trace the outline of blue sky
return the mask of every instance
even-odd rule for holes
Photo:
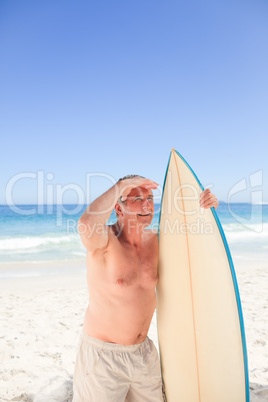
[[[86,176],[90,177],[90,198],[94,198],[111,186],[110,176],[116,179],[130,173],[138,173],[162,184],[171,147],[177,149],[193,168],[204,186],[210,185],[220,200],[226,201],[234,186],[241,182],[241,191],[233,194],[231,201],[251,202],[253,191],[263,192],[263,199],[268,203],[268,102],[268,4],[266,0],[183,1],[121,0],[92,1],[88,0],[1,1],[0,6],[0,110],[1,160],[0,203],[5,203],[6,188],[12,193],[14,203],[35,203],[37,199],[37,174],[39,170],[39,189],[44,188],[44,200],[56,200],[57,193],[64,190],[64,202],[77,202],[77,187],[86,193]],[[250,189],[250,176],[257,173],[256,187]],[[19,178],[12,187],[12,177]]]

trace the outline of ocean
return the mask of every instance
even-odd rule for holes
[[[46,274],[65,273],[68,265],[68,270],[75,270],[78,264],[85,263],[86,252],[81,243],[77,230],[78,219],[86,208],[86,205],[36,205],[0,206],[0,279],[12,277],[34,276]],[[242,203],[232,204],[220,203],[217,213],[222,225],[234,260],[249,263],[253,261],[262,264],[268,264],[268,205],[255,205]],[[155,204],[155,214],[150,227],[157,228],[159,216],[159,204]],[[113,211],[108,224],[115,222],[116,218]],[[48,268],[54,263],[58,265],[57,271]],[[81,264],[85,270],[85,265]]]

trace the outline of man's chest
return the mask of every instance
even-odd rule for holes
[[[157,274],[158,254],[155,250],[149,248],[140,250],[124,249],[113,250],[114,252],[107,253],[106,260],[107,274],[112,282],[123,286],[136,284],[142,287],[155,286],[158,278]]]

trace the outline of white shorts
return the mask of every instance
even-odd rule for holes
[[[89,336],[83,331],[81,335],[78,353],[75,366],[73,390],[73,402],[163,402],[160,363],[157,351],[152,341],[147,337],[142,343],[128,346],[117,344],[104,342]]]

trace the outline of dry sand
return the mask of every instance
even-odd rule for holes
[[[77,347],[88,299],[85,274],[81,273],[81,266],[78,266],[77,274],[55,275],[32,278],[12,279],[0,281],[0,362],[0,401],[68,402],[72,401],[72,380]],[[246,332],[249,366],[249,373],[251,402],[268,402],[268,316],[267,312],[268,298],[268,269],[262,267],[242,266],[236,265],[236,269],[243,309]],[[156,321],[154,316],[149,333],[154,342],[157,343]]]

